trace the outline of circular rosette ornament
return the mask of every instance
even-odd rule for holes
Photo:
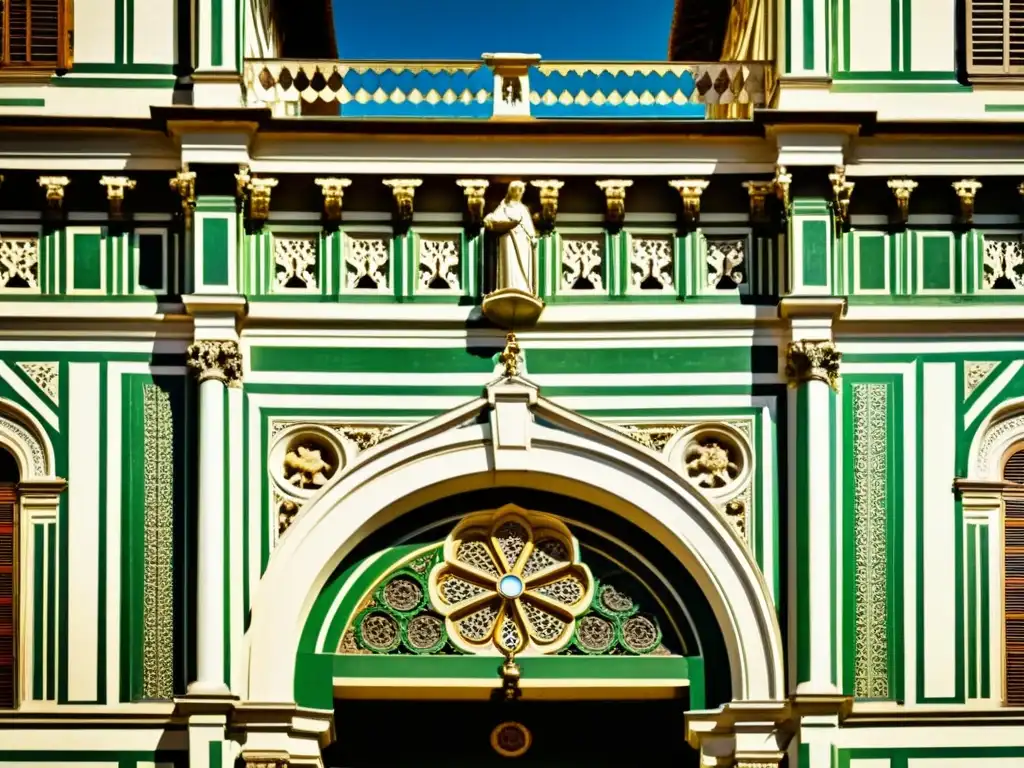
[[[460,522],[445,541],[442,561],[432,569],[429,580],[430,599],[435,610],[445,617],[449,637],[458,648],[473,654],[550,654],[561,650],[572,638],[576,618],[588,608],[593,596],[593,579],[588,567],[580,562],[579,545],[566,526],[556,519],[509,505],[497,510],[470,515]]]

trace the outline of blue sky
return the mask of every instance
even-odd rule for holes
[[[523,2],[480,0],[333,0],[340,58],[347,59],[478,59],[483,52],[539,53],[548,60],[665,60],[674,0],[547,0],[543,2]]]

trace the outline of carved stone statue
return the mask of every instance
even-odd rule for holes
[[[499,236],[499,244],[497,268],[497,291],[512,289],[536,296],[535,275],[535,253],[537,238],[530,211],[522,201],[525,185],[523,181],[514,181],[509,184],[506,195],[498,207],[484,218],[485,227]]]

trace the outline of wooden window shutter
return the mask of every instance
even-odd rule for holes
[[[1021,490],[1007,490],[1004,494],[1004,621],[1005,644],[1006,704],[1013,706],[1024,706],[1024,449],[1019,449],[1007,457],[1003,469],[1003,478],[1006,482],[1021,485]]]
[[[991,77],[1014,75],[1024,77],[1024,0],[967,0],[967,62],[968,74],[976,81]]]
[[[70,68],[72,56],[72,27],[73,13],[72,0],[1,0],[3,41],[2,62],[3,67],[51,70],[64,70]]]
[[[17,680],[17,608],[16,604],[17,554],[16,507],[18,502],[14,483],[0,483],[0,709],[14,707],[16,702]]]

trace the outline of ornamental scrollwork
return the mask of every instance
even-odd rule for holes
[[[217,380],[229,386],[240,386],[242,378],[242,362],[241,353],[237,342],[228,340],[202,340],[194,343],[188,349],[187,366],[192,369],[200,383],[209,380]]]
[[[815,341],[803,340],[790,343],[787,350],[786,376],[792,387],[811,381],[820,381],[826,383],[834,390],[838,389],[839,371],[842,354],[836,348],[833,342],[826,340]]]

